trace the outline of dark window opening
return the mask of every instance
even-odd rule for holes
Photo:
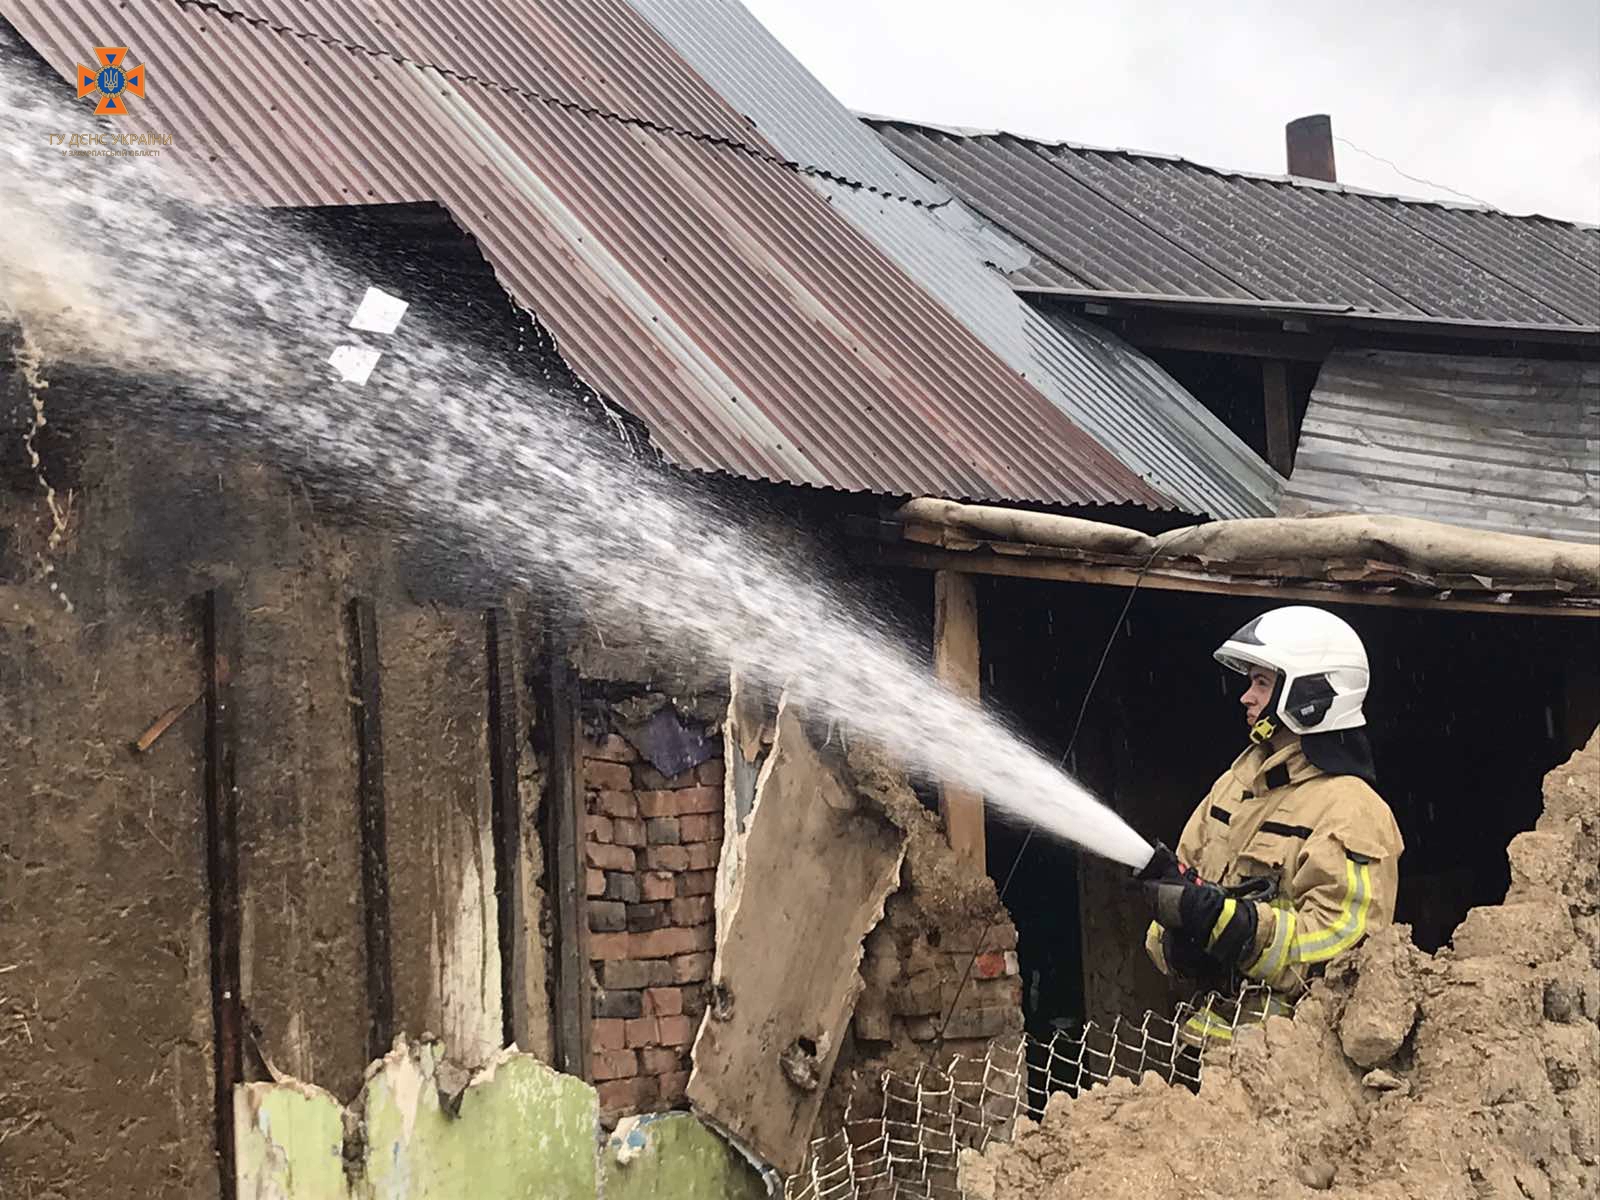
[[[1204,352],[1152,349],[1144,351],[1265,461],[1266,457],[1266,429],[1261,360]]]
[[[1150,349],[1143,350],[1265,461],[1267,457],[1267,444],[1263,367],[1267,359],[1197,351]],[[1292,439],[1296,446],[1321,364],[1316,362],[1290,361],[1287,374]]]

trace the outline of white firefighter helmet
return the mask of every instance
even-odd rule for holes
[[[1369,685],[1369,663],[1362,641],[1351,625],[1328,611],[1308,606],[1289,606],[1268,611],[1246,624],[1216,650],[1214,657],[1226,667],[1247,675],[1253,667],[1271,669],[1279,677],[1271,702],[1251,735],[1259,741],[1271,736],[1279,720],[1296,734],[1320,734],[1365,726],[1362,704]]]

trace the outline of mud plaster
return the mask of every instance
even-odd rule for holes
[[[38,584],[0,587],[0,861],[0,1043],[9,1067],[0,1080],[0,1121],[5,1193],[42,1199],[105,1195],[216,1196],[216,1173],[211,1150],[211,1032],[199,712],[186,715],[151,755],[135,758],[126,747],[149,717],[202,686],[197,624],[167,610],[100,612],[92,628],[83,609],[70,614]]]
[[[349,702],[351,690],[341,547],[291,495],[262,486],[258,503],[283,513],[293,559],[247,572],[239,587],[240,653],[234,680],[236,702],[243,721],[236,768],[240,794],[241,971],[249,1035],[273,1068],[345,1093],[358,1086],[366,1060],[365,965],[354,727]]]
[[[483,1063],[501,1047],[502,1009],[488,737],[484,619],[477,614],[379,604],[380,656],[383,666],[385,766],[396,1029],[416,1038],[427,1032],[443,1038],[458,1062]]]
[[[885,899],[898,883],[905,834],[876,809],[856,801],[843,771],[820,756],[794,708],[780,702],[772,751],[763,767],[744,849],[745,877],[761,881],[758,889],[746,889],[729,917],[713,970],[712,1001],[695,1043],[688,1093],[693,1104],[785,1173],[797,1169],[819,1110],[862,983],[858,972],[864,935],[880,920]]]

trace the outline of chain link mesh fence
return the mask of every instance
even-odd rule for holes
[[[800,1171],[786,1181],[787,1200],[963,1200],[957,1184],[957,1160],[962,1149],[982,1150],[993,1140],[1008,1140],[1019,1116],[1039,1120],[1051,1095],[1062,1091],[1072,1096],[1119,1075],[1137,1081],[1150,1071],[1170,1084],[1198,1087],[1206,1044],[1231,1039],[1235,1029],[1291,1007],[1265,988],[1251,987],[1234,996],[1211,995],[1180,1005],[1171,1017],[1147,1012],[1138,1021],[1120,1017],[1108,1027],[1093,1022],[1042,1041],[1023,1034],[994,1041],[982,1057],[956,1057],[944,1066],[928,1065],[910,1076],[887,1071],[869,1103],[853,1103],[840,1126],[815,1140]]]

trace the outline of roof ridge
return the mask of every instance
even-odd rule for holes
[[[845,176],[821,166],[786,159],[758,145],[730,136],[660,122],[648,117],[618,112],[415,58],[397,51],[381,49],[285,24],[271,18],[224,5],[220,0],[167,0],[176,6],[211,13],[229,21],[237,20],[276,33],[393,61],[404,65],[437,72],[440,76],[520,96],[541,104],[642,129],[724,147],[796,173],[815,176],[843,186],[930,209],[942,208],[949,200],[930,202],[913,196],[897,193]]]
[[[1173,153],[1076,142],[1064,139],[1042,138],[1005,129],[955,126],[917,120],[857,112],[855,116],[870,126],[890,125],[924,130],[964,139],[1009,138],[1035,146],[1183,164],[1219,176],[1240,178],[1325,192],[1396,201],[1403,204],[1498,215],[1517,222],[1547,222],[1579,230],[1600,232],[1600,225],[1538,213],[1516,214],[1491,205],[1427,198],[1298,176],[1216,166]]]

